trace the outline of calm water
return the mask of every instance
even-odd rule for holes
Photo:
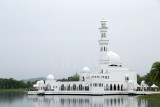
[[[0,92],[0,107],[160,107],[160,99],[149,99],[151,100],[141,99],[137,98],[137,96],[117,95],[96,96],[83,96],[59,95],[47,95],[43,96],[31,95],[27,95],[26,92]]]

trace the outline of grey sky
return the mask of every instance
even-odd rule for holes
[[[100,21],[103,16],[107,21],[108,31],[109,49],[119,54],[123,65],[133,70],[142,75],[148,72],[155,61],[160,61],[160,12],[160,0],[0,0],[0,78],[7,78],[12,77],[16,79],[25,79],[33,77],[39,77],[41,76],[46,77],[49,73],[53,74],[56,78],[60,78],[70,76],[76,72],[80,72],[84,66],[88,66],[92,71],[98,67],[99,49],[98,41],[100,38],[100,34],[98,29],[100,26]]]

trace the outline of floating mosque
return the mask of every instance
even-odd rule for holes
[[[65,81],[67,82],[56,81],[53,75],[51,74],[48,75],[46,80],[44,82],[43,80],[39,81],[35,84],[32,86],[36,89],[34,90],[30,90],[29,89],[28,94],[43,94],[48,95],[46,94],[59,95],[99,95],[116,94],[120,95],[121,94],[138,94],[137,88],[140,86],[143,91],[147,85],[143,82],[141,86],[137,84],[137,74],[135,71],[131,71],[130,69],[123,66],[121,62],[120,58],[118,54],[112,51],[108,50],[108,45],[109,41],[107,35],[107,29],[108,29],[106,25],[107,21],[103,19],[100,22],[101,25],[99,29],[100,31],[100,40],[98,41],[99,45],[99,50],[100,54],[99,61],[99,66],[97,71],[96,72],[90,71],[89,67],[84,67],[80,73],[79,81]],[[139,92],[140,95],[143,92]]]

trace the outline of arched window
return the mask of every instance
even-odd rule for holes
[[[103,47],[101,47],[101,51],[103,51]]]
[[[104,24],[103,22],[101,26],[103,27],[101,28],[103,28],[107,27],[106,26],[105,22]]]
[[[103,69],[102,68],[101,73],[103,73]]]
[[[101,35],[102,39],[103,37],[103,32]]]
[[[105,76],[105,79],[107,79],[107,76]]]
[[[128,81],[129,79],[129,77],[126,77],[125,80]]]
[[[95,83],[95,87],[97,87],[97,83]]]
[[[82,81],[85,81],[84,75],[82,78]]]

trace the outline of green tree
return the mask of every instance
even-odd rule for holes
[[[150,71],[150,75],[151,79],[153,82],[158,84],[160,81],[160,62],[155,62],[152,66],[151,70]]]
[[[144,81],[150,86],[154,83],[152,82],[150,73],[148,73],[142,77],[142,80],[146,80]]]
[[[142,79],[138,73],[137,78],[137,83],[140,84],[142,80]]]

